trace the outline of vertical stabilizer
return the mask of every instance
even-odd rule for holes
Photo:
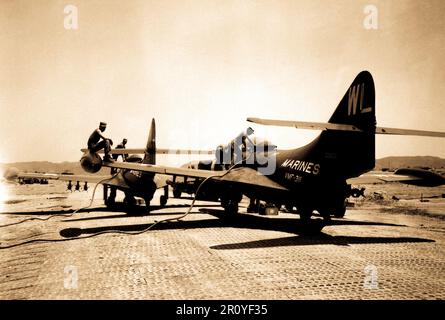
[[[333,172],[342,177],[350,177],[357,176],[374,168],[375,164],[375,129],[376,125],[375,108],[375,91],[373,78],[368,71],[362,71],[356,77],[347,90],[330,119],[329,123],[353,125],[362,131],[360,132],[341,131],[335,130],[329,130],[322,132],[317,142],[317,149],[322,152],[325,159],[330,165]]]
[[[156,164],[156,129],[155,120],[153,117],[151,124],[149,132],[148,139],[145,151],[144,152],[144,156],[143,163],[146,164]]]

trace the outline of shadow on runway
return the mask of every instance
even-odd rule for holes
[[[241,214],[233,217],[234,222],[245,224],[243,227],[248,228],[250,224],[255,229],[259,229],[283,231],[295,230],[295,224],[301,224],[297,214],[294,218],[280,218],[246,214]],[[344,219],[334,219],[328,222],[323,222],[323,227],[334,225],[364,225],[387,226],[406,226],[404,225],[379,222],[363,221],[356,221]],[[224,213],[224,210],[206,209],[200,209],[201,212],[210,214],[221,219],[227,219],[227,214]],[[317,222],[317,220],[322,221],[322,219],[311,219]]]
[[[0,214],[11,215],[64,215],[72,213],[76,211],[76,209],[65,209],[61,210],[42,210],[19,212],[3,212]],[[91,212],[93,211],[98,212],[104,212],[109,211],[107,212],[111,211],[105,207],[92,207],[94,208],[80,209],[76,212],[80,213]]]
[[[71,219],[67,219],[63,220],[64,222],[83,221],[97,220],[119,218],[139,217],[150,216],[170,216],[174,215],[179,216],[185,213],[181,212],[156,212],[157,210],[177,208],[187,208],[189,207],[188,203],[183,205],[173,205],[161,207],[162,206],[152,206],[150,212],[147,212],[144,207],[134,209],[133,208],[131,212],[127,212],[119,215],[95,216],[83,218]],[[205,207],[210,207],[207,205],[195,205],[194,208]],[[192,211],[191,214],[204,214],[204,212],[200,212]],[[115,210],[111,212],[123,212]],[[214,205],[214,207],[219,207],[218,205]],[[112,210],[108,210],[109,213]]]
[[[105,226],[101,227],[81,228],[67,228],[60,231],[60,235],[65,238],[78,237],[82,235],[90,235],[98,233],[114,231],[119,232],[129,232],[129,233],[142,231],[148,228],[154,224],[152,223],[148,224],[122,225]],[[167,223],[161,223],[156,226],[150,230],[184,229],[207,228],[218,227],[222,226],[218,219],[204,219],[206,220],[186,221],[181,221],[183,220]],[[181,214],[177,214],[178,218]]]
[[[282,246],[294,246],[309,245],[330,244],[346,246],[352,244],[398,243],[417,242],[434,242],[434,240],[408,237],[368,237],[346,236],[333,236],[320,232],[323,227],[329,225],[351,225],[374,226],[404,226],[395,224],[363,221],[333,220],[329,224],[325,224],[322,219],[313,219],[310,226],[301,224],[299,218],[272,218],[261,216],[257,216],[242,214],[231,217],[227,217],[222,210],[200,209],[201,212],[209,213],[218,218],[217,219],[183,220],[158,224],[152,230],[171,230],[224,227],[277,231],[286,232],[297,236],[253,241],[243,243],[225,244],[211,247],[212,249],[221,250],[256,248]],[[105,232],[130,232],[142,232],[153,224],[137,224],[135,225],[119,225],[84,228],[67,228],[60,231],[60,235],[65,238],[71,238]]]
[[[380,244],[403,243],[436,242],[434,240],[428,239],[409,237],[368,237],[346,236],[332,236],[321,232],[320,234],[311,236],[295,236],[271,239],[252,241],[242,243],[238,243],[218,245],[210,247],[211,249],[222,250],[244,249],[263,248],[285,246],[325,245],[334,245],[347,246],[353,244]]]
[[[106,217],[98,216],[83,219],[71,220],[69,221],[77,221],[86,220],[101,219],[119,217],[140,216],[159,215],[184,214],[182,213],[170,213],[166,212],[160,213],[155,213],[155,211],[164,209],[179,208],[188,208],[190,204],[167,205],[163,207],[156,205],[151,206],[150,212],[147,212],[145,206],[140,206],[132,207],[130,213],[127,206],[123,205],[117,205],[112,208],[108,208],[104,206],[87,208],[78,209],[77,213],[100,212],[123,212],[124,214],[117,216],[115,215]],[[20,212],[1,212],[0,214],[9,215],[64,215],[72,213],[76,211],[76,209],[65,209],[61,210],[40,210]],[[220,207],[220,205],[193,205],[197,208],[204,207]]]

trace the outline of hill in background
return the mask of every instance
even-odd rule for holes
[[[408,167],[412,168],[416,167],[423,168],[428,168],[441,169],[445,168],[445,159],[437,157],[427,156],[413,156],[411,157],[387,157],[380,159],[376,160],[376,170],[381,170],[385,168],[392,170],[403,167]]]

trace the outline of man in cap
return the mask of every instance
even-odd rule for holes
[[[88,149],[92,152],[97,152],[102,149],[104,149],[105,156],[104,157],[104,161],[106,161],[110,162],[114,161],[109,154],[109,153],[111,149],[111,145],[113,144],[112,140],[107,138],[101,133],[105,131],[107,123],[103,122],[100,122],[99,128],[93,131],[88,140]]]
[[[116,149],[124,149],[127,147],[125,147],[128,139],[124,138],[121,143],[116,146]],[[128,156],[128,154],[124,154],[123,152],[122,157],[123,161],[126,161]],[[114,160],[117,160],[120,154],[113,154],[113,156],[112,156]]]
[[[108,202],[110,206],[111,205],[115,204],[117,189],[115,186],[110,186],[110,194],[108,198]],[[127,147],[125,147],[128,139],[124,138],[121,143],[117,145],[115,149],[124,149]],[[130,200],[134,201],[134,197],[131,196],[126,194],[125,200],[123,201],[130,201]],[[111,168],[111,173],[112,175],[117,173],[119,171],[115,168]],[[115,154],[112,155],[112,156],[115,162],[118,158],[119,158],[120,154]],[[126,161],[128,157],[128,154],[123,153],[122,156],[123,161]]]
[[[126,147],[127,140],[128,139],[124,138],[121,143],[117,145],[115,149],[125,149]],[[116,154],[116,153],[112,155],[112,157],[115,161],[119,158],[120,154]],[[122,158],[124,162],[127,160],[128,156],[128,154],[124,154],[123,152],[122,157]],[[115,174],[117,171],[116,167],[111,169],[111,174]]]

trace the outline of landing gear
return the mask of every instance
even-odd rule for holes
[[[254,198],[250,198],[249,207],[248,205],[247,212],[250,213],[258,213],[259,211],[260,206],[260,202],[259,200]]]
[[[177,189],[178,188],[173,188],[173,194],[174,198],[180,198],[182,194],[181,190]]]
[[[323,220],[327,222],[331,221],[331,215],[329,211],[326,211],[328,212],[322,210],[321,213],[319,210],[321,217],[322,215]]]
[[[312,213],[313,213],[313,209],[305,207],[301,208],[297,208],[297,212],[300,216],[301,226],[302,227],[300,233],[306,235],[310,236],[314,235],[319,234],[325,225],[326,220],[324,221],[320,219],[311,219]]]
[[[137,203],[135,198],[133,198],[135,197],[131,195],[127,193],[126,192],[125,197],[123,201],[126,205],[131,206],[135,206],[136,204]]]
[[[239,208],[238,203],[238,201],[231,199],[223,199],[225,200],[221,200],[221,206],[224,208],[225,212],[226,213],[230,215],[234,215],[238,213]]]
[[[335,205],[329,208],[321,208],[317,209],[317,210],[326,222],[331,220],[331,216],[333,216],[336,218],[343,218],[346,212],[346,200],[345,200],[340,202],[337,202],[337,205]]]
[[[116,204],[114,200],[110,199],[108,200],[106,200],[105,203],[106,207],[111,210],[115,209]]]
[[[332,210],[331,210],[328,208],[319,208],[317,210],[322,217],[324,221],[330,221],[331,219]]]
[[[110,210],[115,210],[116,208],[116,204],[115,200],[116,196],[116,189],[107,185],[103,185],[103,197],[105,206]],[[110,193],[108,196],[108,189],[110,189]]]
[[[342,204],[340,204],[335,208],[334,213],[333,212],[334,217],[339,218],[343,218],[346,212],[346,200],[344,200]]]
[[[144,201],[146,209],[146,213],[150,213],[151,208],[150,205],[151,198],[147,197],[144,197]]]
[[[108,198],[107,197],[107,202],[112,203],[114,206],[115,202],[117,191],[116,187],[111,186],[109,187],[110,189],[110,194]]]
[[[300,217],[301,222],[307,224],[310,220],[314,209],[303,207],[297,209],[297,213],[301,216]]]
[[[168,198],[168,185],[164,187],[164,195],[161,195],[160,198],[160,206],[163,207],[167,204]]]
[[[167,202],[168,198],[164,195],[160,196],[160,206],[163,207],[167,204]]]

